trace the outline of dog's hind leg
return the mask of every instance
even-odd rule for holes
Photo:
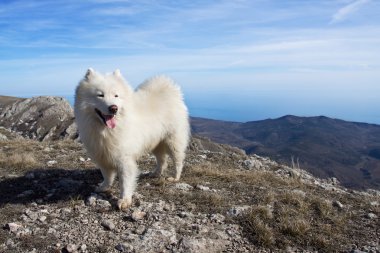
[[[163,171],[165,171],[168,165],[168,160],[167,162],[168,154],[168,148],[166,144],[167,143],[162,142],[153,150],[153,154],[155,155],[157,163],[157,165],[155,169],[149,176],[154,177],[160,177]]]
[[[117,172],[116,174],[116,170],[108,168],[109,169],[100,168],[102,169],[100,169],[103,176],[103,181],[96,189],[97,192],[105,192],[109,191],[115,179]]]
[[[181,139],[174,141],[169,141],[168,144],[169,153],[173,161],[175,168],[175,177],[173,178],[174,177],[167,178],[168,181],[172,181],[175,182],[179,181],[183,169],[183,165],[185,157],[185,151],[187,146],[187,142],[185,141],[181,141]]]

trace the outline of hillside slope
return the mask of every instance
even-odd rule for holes
[[[187,154],[183,175],[179,183],[169,183],[164,178],[154,179],[143,176],[155,166],[155,158],[146,154],[138,164],[142,172],[132,206],[127,212],[119,212],[116,207],[116,199],[119,193],[117,183],[109,194],[98,194],[94,192],[95,187],[102,179],[100,172],[87,156],[83,146],[61,130],[68,126],[73,126],[70,107],[66,111],[65,100],[41,97],[32,99],[6,99],[1,115],[4,127],[0,127],[0,234],[0,252],[8,253],[35,252],[234,252],[360,252],[380,252],[380,230],[378,219],[380,212],[380,192],[372,190],[364,191],[349,190],[341,186],[335,178],[319,179],[300,169],[291,168],[266,158],[255,155],[248,156],[238,148],[214,143],[206,138],[192,138]],[[217,129],[225,131],[219,136],[246,138],[238,132],[228,130],[230,126],[240,127],[239,123],[225,123]],[[170,166],[164,177],[171,176]],[[246,139],[247,146],[255,142]],[[35,124],[41,124],[41,128],[34,128]]]
[[[247,152],[270,157],[275,160],[290,165],[292,156],[295,162],[298,160],[301,167],[308,170],[318,177],[337,177],[346,187],[359,188],[375,188],[380,189],[380,126],[371,124],[350,122],[324,117],[307,117],[285,116],[280,118],[242,123],[220,121],[197,118],[192,118],[192,127],[193,133],[207,137],[216,142],[230,144],[243,149]]]
[[[19,138],[14,139],[0,127],[0,132],[9,139],[0,142],[0,252],[9,253],[34,252],[137,252],[181,252],[185,253],[214,252],[380,252],[380,230],[378,219],[380,212],[380,193],[375,191],[359,192],[345,189],[335,180],[320,180],[301,170],[289,168],[263,157],[245,155],[235,148],[223,146],[200,139],[193,139],[187,154],[183,175],[179,183],[170,183],[163,179],[140,178],[132,206],[127,212],[119,212],[116,207],[116,198],[119,192],[116,184],[110,193],[98,194],[94,192],[95,186],[102,180],[100,172],[88,158],[81,144],[72,140],[44,142]],[[145,155],[138,165],[143,173],[154,168],[155,162],[153,156]],[[165,176],[170,176],[173,171],[170,166]]]

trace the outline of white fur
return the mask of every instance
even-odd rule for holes
[[[136,162],[143,153],[152,151],[157,160],[157,166],[153,175],[160,176],[162,171],[167,167],[167,158],[169,154],[172,158],[176,169],[175,181],[180,179],[185,153],[189,140],[190,130],[187,110],[179,87],[169,78],[162,76],[152,78],[143,83],[134,91],[125,81],[117,69],[113,74],[101,75],[90,68],[77,88],[74,109],[80,137],[90,156],[100,167],[104,180],[98,188],[99,191],[107,191],[111,186],[116,176],[119,177],[121,194],[118,204],[120,209],[124,209],[130,206],[132,202],[132,196],[136,186],[138,171]],[[112,129],[107,127],[96,113],[95,108],[106,114],[110,105],[115,105],[119,108],[116,117],[116,127]],[[101,93],[105,97],[98,97]]]

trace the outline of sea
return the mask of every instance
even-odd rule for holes
[[[275,97],[263,96],[257,96],[251,99],[243,100],[231,97],[217,99],[206,96],[193,96],[184,98],[189,110],[190,116],[197,117],[220,120],[238,122],[244,122],[262,120],[272,118],[278,118],[287,115],[293,115],[306,117],[317,116],[323,116],[350,121],[376,124],[380,125],[380,116],[379,111],[367,106],[361,106],[357,104],[353,108],[338,103],[326,102],[320,104],[308,101],[293,103],[290,101],[278,101],[279,99]],[[64,98],[67,99],[72,106],[74,105],[74,95],[65,95]]]

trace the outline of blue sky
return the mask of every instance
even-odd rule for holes
[[[1,0],[0,8],[0,94],[20,96],[47,95],[72,95],[76,86],[89,66],[103,72],[110,72],[117,68],[121,69],[124,76],[134,87],[150,76],[163,73],[173,77],[182,87],[192,115],[229,120],[244,121],[278,117],[288,113],[302,116],[325,115],[349,120],[380,123],[380,0],[296,0],[290,1],[268,0],[240,0],[218,1],[203,0],[187,1],[160,0],[155,1],[109,0],[43,0],[17,1]]]

